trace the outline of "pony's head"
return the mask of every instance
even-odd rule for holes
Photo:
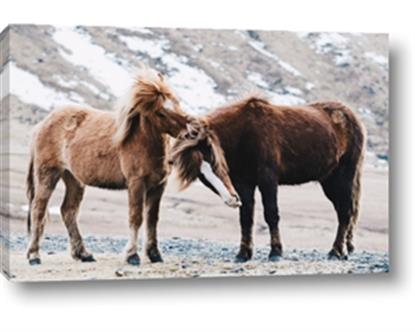
[[[128,92],[125,97],[120,100],[118,107],[118,127],[114,137],[116,143],[122,144],[128,139],[139,123],[142,118],[146,118],[158,132],[169,134],[175,138],[185,126],[189,118],[182,110],[177,98],[165,81],[161,73],[149,68],[144,68],[139,71],[130,90]]]
[[[228,166],[218,138],[214,132],[201,120],[194,120],[186,125],[186,129],[181,132],[173,145],[170,159],[170,163],[174,165],[177,171],[177,176],[182,190],[187,187],[198,178],[202,181],[201,182],[221,197],[228,206],[235,207],[241,206],[241,202],[231,181],[228,172]]]

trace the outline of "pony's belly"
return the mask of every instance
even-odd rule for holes
[[[71,158],[71,162],[69,164],[67,169],[81,182],[86,185],[96,187],[108,189],[126,189],[126,181],[121,170],[118,160],[113,158],[82,158],[82,156],[78,156],[78,158]]]
[[[114,181],[110,179],[96,179],[87,184],[86,182],[86,185],[100,188],[105,189],[118,190],[122,190],[127,189],[126,181],[124,180]]]
[[[115,150],[110,146],[109,142],[101,141],[99,145],[97,140],[91,140],[83,143],[80,141],[72,142],[65,152],[67,163],[65,167],[80,181],[85,185],[109,189],[122,189],[126,188],[126,182],[122,172],[118,156]]]
[[[89,169],[77,169],[76,172],[84,183],[91,186],[109,189],[126,189],[126,181],[118,164],[119,163],[106,163],[101,161]]]
[[[281,184],[299,184],[314,181],[318,181],[329,175],[334,168],[339,164],[340,152],[329,136],[322,136],[324,139],[312,141],[311,137],[307,140],[307,144],[301,141],[290,148],[284,148],[281,152],[281,158],[278,163],[278,171]]]
[[[314,181],[319,181],[323,179],[329,175],[336,166],[338,164],[335,162],[324,164],[307,164],[305,161],[304,164],[300,166],[288,168],[283,171],[279,172],[278,179],[279,177],[279,184],[285,185],[292,185],[301,184]]]
[[[125,179],[122,175],[107,169],[97,168],[93,169],[77,169],[71,168],[70,171],[79,181],[85,185],[95,187],[106,189],[117,189],[119,190],[127,188]]]

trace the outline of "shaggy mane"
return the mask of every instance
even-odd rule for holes
[[[120,99],[117,106],[117,129],[114,135],[114,141],[116,145],[122,145],[130,135],[132,130],[135,130],[139,121],[139,116],[154,112],[161,108],[166,99],[173,98],[173,94],[168,86],[163,80],[162,76],[157,72],[148,68],[139,70],[130,89],[123,98]]]
[[[228,168],[226,160],[218,138],[208,127],[203,120],[194,120],[190,125],[187,132],[179,136],[171,148],[170,159],[173,163],[177,171],[177,179],[180,184],[180,190],[187,188],[199,176],[201,164],[203,160],[203,156],[199,149],[199,144],[205,141],[212,154],[212,159],[210,163],[213,168],[222,172],[228,172]]]

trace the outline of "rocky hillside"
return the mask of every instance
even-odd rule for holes
[[[10,56],[2,59],[2,81],[10,77],[10,94],[5,96],[11,104],[11,120],[20,128],[30,127],[41,119],[55,106],[70,102],[90,105],[97,108],[111,110],[118,97],[122,95],[140,63],[155,67],[166,75],[170,83],[179,96],[185,110],[193,114],[203,114],[215,107],[255,90],[261,91],[276,103],[289,104],[299,104],[319,100],[335,99],[347,103],[361,116],[368,130],[368,162],[384,165],[388,158],[388,44],[387,35],[381,34],[316,33],[255,31],[165,29],[155,28],[69,27],[15,25],[10,27]]]

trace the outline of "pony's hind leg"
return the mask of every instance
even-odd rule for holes
[[[351,249],[351,243],[355,218],[357,215],[355,204],[355,200],[353,188],[353,176],[349,176],[344,169],[341,169],[336,171],[321,183],[324,193],[331,201],[337,213],[338,221],[338,228],[333,246],[329,253],[329,258],[347,259],[347,254],[345,250],[346,239],[348,243],[347,248]]]
[[[235,189],[236,189],[241,200],[242,205],[239,210],[240,216],[241,236],[241,240],[240,249],[236,257],[236,262],[245,262],[251,259],[253,252],[252,233],[254,209],[255,199],[254,200],[255,185],[249,184],[239,184],[241,183],[235,185]]]
[[[162,262],[162,258],[158,248],[157,235],[157,225],[159,217],[159,211],[161,198],[165,188],[166,183],[162,183],[146,191],[146,226],[147,236],[146,249],[146,253],[148,257],[152,263],[157,262]]]
[[[81,202],[83,198],[84,190],[84,186],[68,171],[64,171],[62,178],[65,184],[66,190],[64,200],[61,206],[61,215],[68,232],[70,238],[71,248],[71,254],[74,259],[84,262],[91,262],[95,261],[92,255],[86,251],[81,234],[80,233],[77,222],[77,218]]]
[[[269,227],[270,237],[271,250],[269,254],[269,261],[277,261],[281,259],[282,255],[282,245],[280,237],[279,226],[279,220],[280,220],[278,207],[277,202],[277,181],[276,176],[270,174],[270,175],[260,180],[258,186],[262,197],[262,201],[264,209],[264,218]]]
[[[56,185],[60,177],[60,171],[56,168],[51,167],[51,168],[42,167],[37,170],[33,200],[30,205],[30,212],[29,210],[32,225],[31,226],[31,237],[27,253],[27,257],[30,265],[36,265],[41,263],[39,251],[39,243],[44,231],[45,223],[48,216],[47,208],[49,200]]]

